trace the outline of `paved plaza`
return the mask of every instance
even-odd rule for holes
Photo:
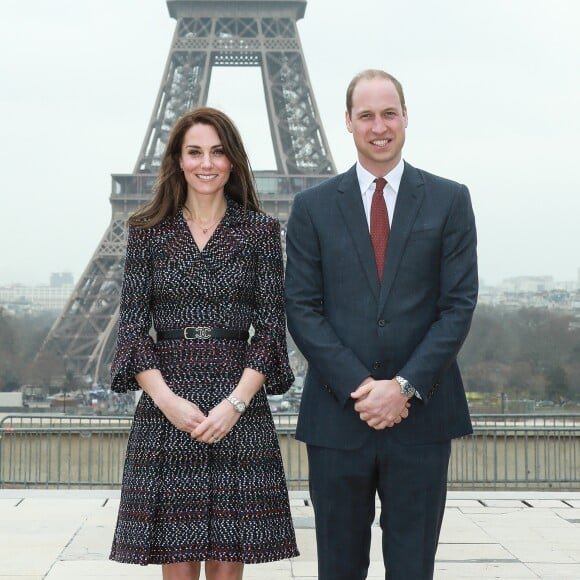
[[[450,492],[438,551],[435,576],[437,580],[485,579],[526,580],[580,580],[580,493],[546,492]],[[119,492],[107,490],[18,490],[2,489],[0,493],[0,580],[84,580],[108,578],[130,579],[161,578],[160,568],[156,566],[140,567],[109,562],[108,555],[119,499]],[[316,551],[312,508],[307,493],[293,492],[290,496],[301,556],[295,559],[246,567],[245,580],[263,580],[316,579]],[[380,548],[380,527],[373,527],[372,559],[368,579],[384,580]]]

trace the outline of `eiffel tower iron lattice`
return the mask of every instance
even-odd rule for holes
[[[284,224],[287,219],[294,194],[335,174],[335,168],[320,119],[309,79],[296,24],[304,16],[307,0],[167,0],[169,15],[177,21],[173,39],[150,122],[133,173],[112,175],[112,220],[62,312],[53,325],[37,356],[37,363],[44,357],[56,356],[63,361],[66,372],[93,382],[107,383],[115,338],[127,232],[126,220],[136,209],[150,198],[170,130],[176,120],[191,108],[206,105],[213,67],[260,67],[276,166],[276,170],[255,172],[258,191],[265,211],[277,217]]]

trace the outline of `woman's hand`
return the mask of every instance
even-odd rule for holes
[[[163,398],[157,405],[166,417],[178,430],[190,433],[198,427],[206,418],[202,411],[193,403],[173,393],[171,395]]]
[[[209,444],[216,443],[228,434],[240,418],[241,415],[225,397],[224,399],[213,408],[199,425],[191,431],[191,437]],[[249,405],[254,396],[263,385],[266,377],[261,373],[251,368],[245,368],[239,381],[236,387],[230,394]]]
[[[224,399],[210,411],[208,415],[196,428],[191,431],[191,437],[209,444],[216,443],[227,435],[238,421],[241,415],[233,406],[230,402]]]
[[[167,419],[179,430],[190,433],[206,418],[202,411],[193,403],[175,394],[168,386],[161,373],[158,369],[147,369],[137,374],[135,377],[142,389],[151,397],[155,404],[162,412]]]

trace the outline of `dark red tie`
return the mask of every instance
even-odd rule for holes
[[[370,218],[370,229],[371,239],[374,251],[379,281],[382,281],[383,267],[390,230],[387,207],[383,195],[383,191],[387,181],[383,177],[375,179],[376,185],[372,200]]]

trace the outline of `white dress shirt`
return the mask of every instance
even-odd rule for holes
[[[404,168],[404,162],[402,157],[398,164],[389,172],[383,176],[387,182],[387,184],[384,189],[383,194],[387,206],[389,221],[389,225],[391,225],[395,210],[397,196]],[[372,200],[376,185],[373,181],[378,177],[368,172],[357,160],[356,167],[357,176],[360,188],[367,221],[370,230],[370,215]]]

